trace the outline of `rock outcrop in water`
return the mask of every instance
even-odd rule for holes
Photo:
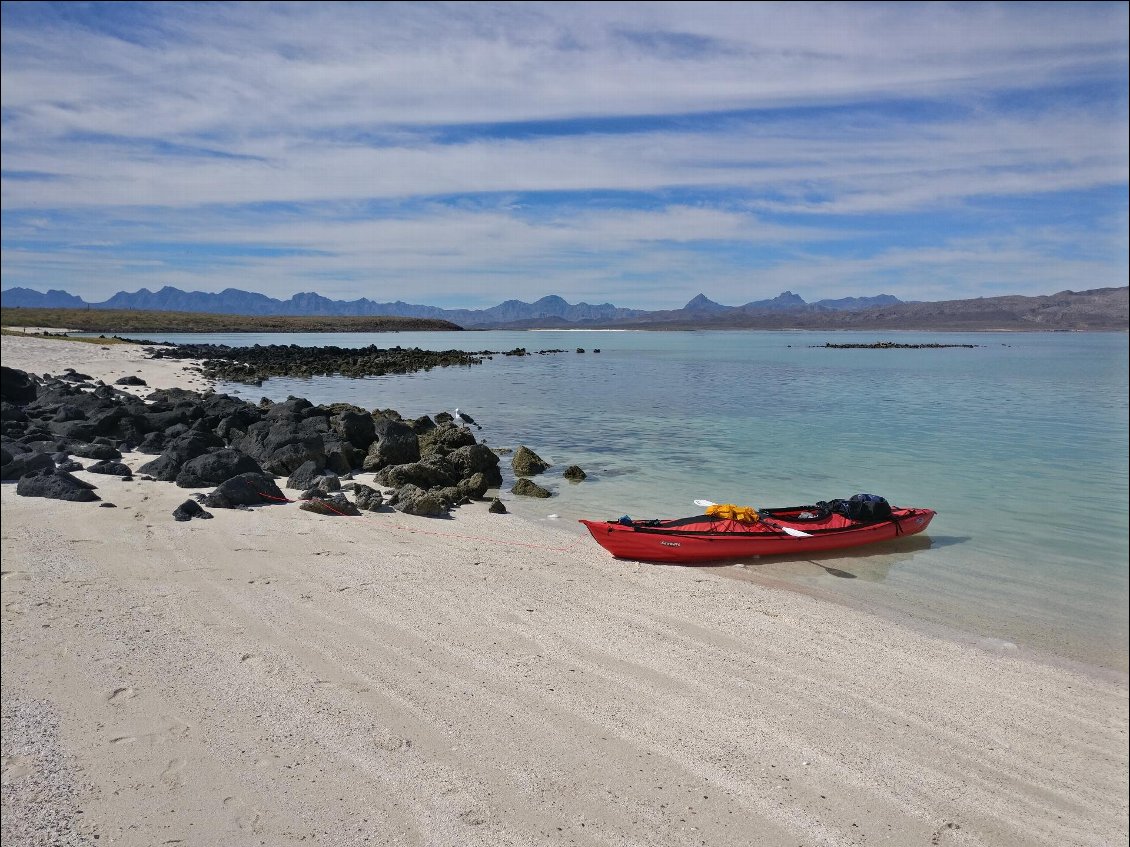
[[[356,378],[423,371],[438,367],[479,365],[495,355],[518,356],[530,355],[524,348],[502,351],[467,352],[458,350],[436,351],[400,347],[382,348],[372,345],[362,348],[344,348],[335,346],[309,347],[294,345],[256,345],[248,347],[231,347],[226,345],[189,344],[150,348],[153,358],[194,359],[203,360],[202,372],[209,379],[258,385],[265,379],[282,376],[306,378],[316,376],[337,375]],[[562,350],[543,350],[542,354],[560,353]]]

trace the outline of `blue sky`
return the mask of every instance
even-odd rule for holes
[[[649,309],[679,307],[699,292],[732,306],[791,290],[808,300],[887,293],[912,301],[1125,286],[1128,272],[1128,3],[706,3],[2,3],[2,287],[61,288],[93,301],[140,287],[214,291],[235,287],[284,298],[298,292],[476,308],[547,295]]]

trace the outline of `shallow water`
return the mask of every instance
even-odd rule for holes
[[[693,513],[695,498],[760,506],[794,505],[869,491],[900,505],[928,506],[939,511],[928,536],[842,557],[811,561],[754,560],[726,572],[740,578],[771,579],[928,624],[949,626],[996,644],[1025,646],[1124,672],[1127,666],[1128,344],[1125,334],[1032,333],[610,332],[506,332],[271,335],[168,335],[161,339],[235,344],[280,343],[395,346],[469,350],[564,349],[565,353],[496,358],[480,365],[369,379],[272,379],[260,387],[225,386],[248,399],[304,396],[317,403],[339,401],[416,416],[460,407],[484,426],[479,438],[496,447],[525,444],[555,465],[543,481],[556,495],[546,502],[507,497],[512,510],[543,519],[550,514],[580,534],[577,517],[672,517]],[[882,341],[978,345],[972,349],[834,350],[815,344]],[[590,476],[580,484],[567,483],[559,473],[568,464],[579,464]]]

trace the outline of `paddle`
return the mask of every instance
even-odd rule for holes
[[[780,525],[761,518],[761,522],[772,528],[783,532],[791,536],[801,538],[812,537],[811,534],[785,526]],[[719,505],[707,500],[697,499],[693,501],[696,506],[707,507]]]

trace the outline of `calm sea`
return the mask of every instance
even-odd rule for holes
[[[555,465],[542,481],[555,495],[545,502],[504,494],[511,510],[583,535],[576,518],[673,517],[696,513],[693,498],[765,507],[806,504],[862,492],[880,494],[896,505],[933,507],[938,513],[927,537],[904,539],[873,551],[811,561],[768,559],[711,569],[733,578],[767,581],[835,599],[1004,650],[1031,648],[1122,673],[1127,670],[1128,337],[1124,334],[700,332],[547,331],[531,332],[256,335],[167,335],[161,339],[234,344],[375,345],[468,350],[530,349],[532,357],[496,357],[480,365],[377,378],[272,379],[260,387],[225,386],[223,390],[251,399],[303,396],[316,403],[342,401],[414,416],[461,408],[483,425],[479,438],[494,447],[527,446]],[[826,350],[824,343],[884,341],[973,345],[970,349]],[[589,479],[571,484],[559,475],[570,463],[582,466]]]

